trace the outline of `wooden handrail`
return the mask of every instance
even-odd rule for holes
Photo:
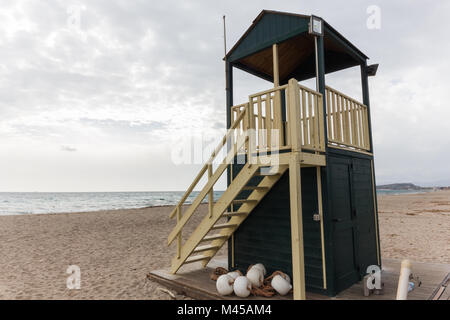
[[[288,88],[288,85],[283,85],[278,87],[269,89],[258,93],[253,94],[248,97],[253,98],[260,96],[270,93],[276,92],[277,91],[284,90]]]
[[[223,147],[230,136],[236,128],[240,121],[243,119],[246,112],[245,108],[244,111],[239,115],[225,135],[219,144],[215,149],[209,159],[206,163],[202,168],[183,196],[170,215],[170,219],[174,218],[177,212],[177,208],[181,208],[184,203],[191,193],[208,169],[209,164],[212,164],[214,160],[219,152]]]
[[[215,184],[219,179],[227,167],[231,162],[235,156],[237,152],[248,140],[248,136],[244,137],[237,142],[236,147],[231,149],[227,156],[214,173],[200,192],[194,201],[185,213],[177,224],[174,229],[169,235],[168,240],[169,246],[182,230],[185,225],[190,218],[206,196],[210,191],[210,190]]]

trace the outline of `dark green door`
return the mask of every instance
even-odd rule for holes
[[[359,265],[361,276],[365,275],[368,266],[373,265],[378,265],[377,234],[376,224],[377,225],[374,203],[374,193],[372,178],[372,169],[370,160],[362,159],[352,159],[352,186],[353,192],[352,201],[357,222],[358,248]]]
[[[360,278],[358,259],[357,238],[357,226],[355,213],[352,201],[352,163],[350,158],[329,157],[330,185],[330,200],[332,219],[333,241],[333,249],[336,292],[340,292],[357,282]]]

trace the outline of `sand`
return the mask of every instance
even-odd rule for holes
[[[169,267],[175,247],[167,248],[166,239],[175,222],[167,219],[172,207],[156,207],[152,208],[81,213],[16,216],[0,216],[0,299],[170,299],[169,295],[157,289],[161,286],[146,279],[146,274],[152,270]],[[385,195],[379,197],[381,248],[383,257],[396,258],[409,258],[416,261],[427,261],[441,263],[450,263],[450,190],[424,194],[410,195]],[[81,290],[69,290],[66,286],[67,277],[66,270],[71,265],[80,266],[81,276]],[[193,223],[188,226],[191,232],[208,207],[203,206]],[[177,299],[185,298],[179,295]]]

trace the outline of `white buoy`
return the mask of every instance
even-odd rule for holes
[[[235,280],[234,285],[234,291],[236,295],[236,296],[240,297],[245,298],[249,296],[251,292],[251,284],[248,278],[244,276],[240,276]]]
[[[398,286],[396,299],[399,300],[407,300],[408,288],[409,284],[409,280],[411,273],[411,262],[408,260],[403,260],[401,264],[401,268],[400,273]]]
[[[291,282],[291,280],[288,274],[283,273],[282,277],[290,284]]]
[[[234,281],[237,277],[242,276],[242,273],[239,271],[232,271],[234,272],[230,272],[226,275],[229,275],[233,280]]]
[[[259,288],[263,284],[264,278],[263,271],[259,268],[254,266],[247,272],[246,276],[249,280],[254,288]]]
[[[264,277],[267,273],[265,266],[261,263],[257,263],[259,264],[255,264],[253,267],[259,268],[262,272]]]
[[[272,279],[271,284],[271,285],[279,294],[283,296],[287,294],[292,288],[292,286],[286,279],[279,275],[277,275]]]
[[[219,294],[224,296],[229,295],[233,293],[233,285],[234,279],[230,276],[226,274],[224,274],[219,277],[216,282],[216,287]]]

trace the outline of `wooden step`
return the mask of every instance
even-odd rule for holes
[[[233,200],[233,204],[237,204],[252,203],[258,202],[258,200],[242,199],[236,199],[238,200]]]
[[[246,215],[245,216],[249,214],[248,212],[225,212],[223,215],[223,217],[231,217],[238,216],[242,216]]]
[[[198,246],[193,252],[193,253],[197,253],[211,250],[215,250],[216,251],[221,248],[221,246],[215,245],[205,245],[203,246]]]
[[[201,241],[201,242],[214,241],[214,240],[227,239],[228,237],[229,236],[218,234],[213,234],[215,235],[205,236]]]
[[[226,223],[224,224],[219,224],[215,225],[211,228],[212,230],[221,229],[230,228],[234,228],[238,226],[237,224],[232,224]]]
[[[201,261],[208,260],[209,258],[209,257],[201,255],[196,255],[198,256],[193,256],[188,258],[184,263],[187,264],[196,262]]]
[[[280,173],[272,172],[267,172],[265,173],[259,172],[255,175],[260,176],[264,176],[262,177],[270,176],[279,177],[280,175]]]
[[[279,169],[280,171],[280,167],[276,168],[270,167],[264,167],[264,169],[267,168],[272,168],[269,170],[264,170],[264,172],[262,172],[263,170],[263,168],[260,168],[256,174],[258,176],[280,176]]]
[[[268,187],[252,186],[247,186],[242,189],[244,191],[252,191],[256,190],[265,191],[269,189]]]

